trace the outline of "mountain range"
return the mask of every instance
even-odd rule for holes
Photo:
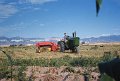
[[[120,35],[111,35],[107,36],[103,36],[97,37],[93,37],[81,39],[82,41],[90,43],[102,43],[100,42],[105,43],[109,42],[107,43],[112,42],[120,42]]]
[[[49,41],[56,42],[60,40],[62,38],[57,37],[45,38],[30,38],[16,37],[12,37],[10,38],[2,36],[0,38],[0,45],[14,45],[12,44],[16,45],[23,44],[23,45],[30,44],[35,44],[36,42],[43,41]],[[120,42],[120,35],[108,35],[110,36],[105,36],[93,37],[80,39],[80,42],[95,43],[105,43],[109,42],[107,43],[112,42]]]
[[[0,45],[19,45],[23,44],[21,45],[35,44],[36,42],[47,41],[56,42],[60,40],[61,38],[56,37],[46,38],[30,38],[16,37],[12,37],[10,38],[2,36],[0,38]]]
[[[44,41],[44,38],[30,38],[16,37],[12,37],[10,38],[2,36],[0,38],[0,45],[15,45],[24,44],[22,45],[31,44],[35,44],[35,42],[42,41]]]

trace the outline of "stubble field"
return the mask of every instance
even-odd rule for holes
[[[0,81],[9,81],[11,77],[13,81],[52,81],[72,81],[72,80],[77,81],[84,81],[85,75],[91,81],[97,81],[97,78],[94,78],[94,76],[98,78],[99,72],[97,65],[98,63],[111,60],[112,59],[119,55],[120,55],[120,44],[93,44],[91,45],[87,44],[85,45],[80,45],[80,54],[72,53],[69,51],[64,52],[66,53],[62,53],[58,51],[56,52],[46,52],[36,53],[36,47],[34,46],[23,46],[5,47],[0,47],[1,51],[0,52]],[[6,53],[5,55],[2,51],[4,51]],[[10,63],[11,61],[9,60],[12,59],[12,63]],[[11,70],[13,74],[11,76]],[[47,77],[45,78],[41,77],[43,76]],[[75,80],[75,77],[77,77],[77,79]],[[10,65],[11,67],[12,69],[10,69]],[[92,75],[92,79],[91,77]],[[10,55],[10,58],[9,57]],[[49,79],[46,79],[47,78]],[[52,80],[51,79],[52,77]],[[32,80],[29,80],[30,79]]]

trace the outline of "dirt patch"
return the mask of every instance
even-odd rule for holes
[[[33,81],[85,81],[85,77],[87,80],[90,76],[92,79],[91,80],[91,81],[95,81],[95,80],[97,81],[98,80],[97,77],[99,76],[99,73],[92,72],[92,73],[85,74],[85,70],[86,72],[85,68],[79,67],[72,67],[72,69],[67,67],[68,66],[63,66],[59,68],[53,67],[46,67],[32,66],[28,66],[26,70],[27,71],[24,71],[26,75],[27,79],[28,78],[32,77]],[[94,76],[95,77],[97,78],[93,78],[92,77]],[[74,70],[75,71],[70,71],[70,70]]]

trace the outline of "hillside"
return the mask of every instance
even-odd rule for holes
[[[87,42],[90,43],[96,43],[97,42],[98,43],[103,42],[101,43],[112,42],[120,42],[120,35],[108,35],[110,36],[106,36],[94,37],[81,39],[81,41]]]
[[[12,44],[16,45],[23,44],[23,45],[30,44],[34,44],[36,42],[40,41],[44,41],[46,39],[42,38],[30,38],[16,37],[10,37],[12,38],[4,37],[0,37],[0,45],[14,45]]]

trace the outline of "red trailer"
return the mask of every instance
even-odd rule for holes
[[[37,46],[36,52],[39,53],[43,51],[57,51],[58,49],[58,45],[56,43],[52,42],[40,42],[36,43],[36,48]]]

